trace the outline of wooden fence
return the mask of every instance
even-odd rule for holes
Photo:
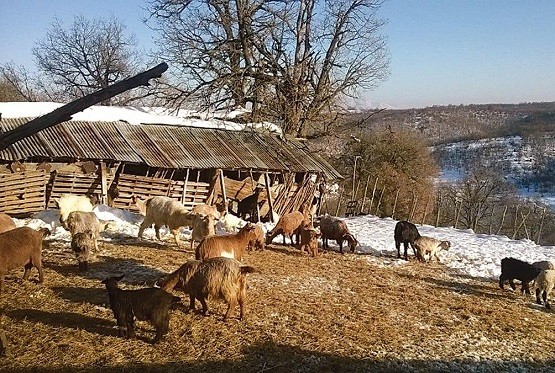
[[[0,212],[6,213],[11,215],[28,214],[44,210],[46,205],[45,200],[46,190],[46,186],[50,175],[43,170],[39,171],[28,171],[6,174],[0,174],[0,191],[2,191],[0,195]]]

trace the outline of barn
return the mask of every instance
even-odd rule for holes
[[[229,117],[201,116],[197,113],[169,113],[160,108],[145,108],[92,106],[64,121],[11,144],[0,152],[0,211],[15,216],[23,216],[54,207],[56,198],[66,193],[95,196],[102,202],[118,208],[136,210],[131,197],[168,196],[190,207],[200,203],[212,204],[219,200],[236,202],[253,193],[255,186],[262,186],[260,217],[270,218],[272,210],[280,214],[298,209],[312,202],[320,183],[332,181],[342,177],[326,160],[309,150],[302,140],[286,137],[275,131],[271,125],[248,125],[231,121]],[[62,105],[53,103],[0,103],[0,131],[6,133]]]

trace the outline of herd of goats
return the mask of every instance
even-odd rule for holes
[[[262,250],[278,235],[283,235],[283,244],[287,236],[292,242],[295,237],[297,247],[312,257],[320,256],[318,239],[322,239],[322,248],[328,248],[328,239],[336,240],[342,254],[345,241],[351,252],[355,252],[358,242],[350,232],[345,221],[328,215],[313,219],[309,209],[283,214],[271,231],[265,233],[260,225],[245,220],[257,220],[256,200],[248,205],[240,200],[235,216],[219,205],[214,206],[201,204],[189,210],[180,203],[167,197],[155,196],[144,201],[134,197],[133,201],[144,218],[137,235],[142,238],[144,230],[154,225],[156,236],[160,240],[160,228],[166,226],[174,236],[176,244],[180,246],[180,227],[191,227],[191,246],[195,252],[195,260],[188,261],[172,273],[158,280],[155,287],[132,290],[126,290],[118,288],[118,282],[124,276],[112,277],[103,280],[109,296],[110,306],[117,321],[119,337],[134,338],[134,319],[149,321],[157,331],[153,343],[157,343],[169,330],[169,308],[180,299],[171,294],[171,290],[181,290],[190,297],[189,309],[194,310],[196,300],[201,303],[203,315],[208,312],[207,297],[217,297],[223,299],[228,306],[223,320],[228,319],[238,304],[240,312],[239,319],[243,318],[245,310],[246,288],[246,275],[256,269],[240,263],[246,250]],[[0,291],[4,291],[4,277],[9,271],[24,267],[23,279],[27,280],[33,266],[39,271],[39,282],[43,281],[43,272],[41,260],[42,240],[51,233],[46,227],[36,230],[29,227],[17,227],[12,218],[5,214],[0,214]],[[64,195],[57,201],[60,212],[60,224],[71,233],[71,248],[76,256],[80,271],[87,271],[90,254],[97,250],[97,242],[100,232],[116,222],[98,219],[89,198],[84,196]],[[540,293],[546,306],[550,308],[547,297],[555,284],[555,268],[551,262],[544,261],[531,264],[512,258],[504,258],[501,262],[500,288],[507,280],[515,291],[514,278],[522,282],[522,292],[530,293],[530,282],[534,281],[536,290],[536,301],[541,304]],[[408,261],[407,252],[410,245],[417,260],[426,262],[434,258],[439,261],[438,253],[442,250],[449,250],[450,242],[420,235],[416,226],[408,221],[400,221],[395,226],[394,237],[398,258],[401,258],[401,244],[404,244],[404,259]],[[228,233],[223,235],[215,235],[215,222],[220,222]]]

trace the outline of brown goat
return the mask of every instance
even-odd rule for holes
[[[234,258],[241,261],[243,255],[247,248],[250,241],[255,238],[255,225],[248,223],[237,234],[233,234],[217,236],[210,236],[205,238],[197,247],[195,251],[195,260],[204,260],[209,258],[220,257]]]
[[[320,219],[320,229],[322,234],[322,238],[323,248],[328,248],[328,239],[335,239],[338,244],[340,249],[340,253],[343,253],[343,241],[347,241],[351,252],[355,252],[358,242],[354,236],[350,233],[348,228],[346,222],[332,216],[326,215]]]
[[[202,261],[194,261],[188,262],[183,265],[177,270],[159,281],[159,285],[163,290],[170,291],[174,289],[179,289],[190,295],[190,308],[195,309],[194,300],[198,299],[202,306],[202,313],[207,316],[208,308],[206,300],[209,296],[221,298],[227,303],[228,307],[224,317],[224,321],[228,319],[236,305],[239,304],[240,310],[239,320],[244,319],[246,296],[246,274],[256,271],[253,267],[243,265],[235,259],[222,257],[216,257]]]
[[[302,253],[306,249],[309,255],[313,257],[319,256],[318,245],[318,238],[322,235],[317,230],[310,226],[305,226],[301,229],[300,238],[300,249]]]
[[[10,216],[4,213],[0,213],[0,233],[2,233],[16,228],[15,222],[13,220]]]
[[[17,268],[23,267],[25,268],[23,280],[28,280],[31,268],[36,267],[39,273],[39,282],[43,282],[42,257],[42,242],[45,236],[50,235],[50,230],[43,228],[37,230],[27,227],[20,227],[0,234],[0,292],[4,290],[4,276],[10,271]]]
[[[293,235],[295,235],[297,243],[299,242],[300,229],[307,224],[309,224],[310,220],[308,216],[304,214],[299,211],[289,213],[285,214],[281,217],[276,225],[268,234],[266,240],[266,244],[270,244],[273,240],[278,234],[283,234],[283,243],[285,246],[285,237],[288,236],[293,244]]]
[[[254,226],[255,228],[253,234],[253,238],[249,241],[248,245],[248,249],[251,250],[260,250],[260,251],[264,250],[266,245],[265,242],[265,233],[260,224],[255,224]]]

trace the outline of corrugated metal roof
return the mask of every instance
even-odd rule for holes
[[[70,121],[48,128],[9,146],[6,150],[0,152],[0,159],[7,161],[23,160],[37,157],[62,158],[98,159],[138,163],[144,163],[151,167],[208,169],[212,168],[235,169],[251,169],[269,171],[314,172],[324,172],[330,180],[342,176],[328,163],[316,154],[310,153],[303,143],[297,140],[285,140],[281,137],[248,131],[230,131],[219,129],[199,128],[165,125],[132,125],[122,122],[98,122]],[[16,128],[33,118],[0,119],[0,127],[4,132]]]

